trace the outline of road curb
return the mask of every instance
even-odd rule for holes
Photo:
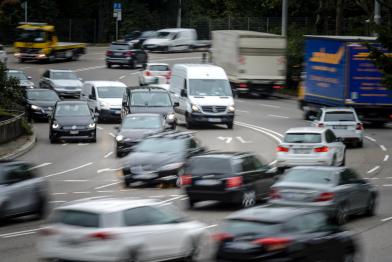
[[[31,150],[34,146],[37,140],[35,133],[34,133],[28,138],[28,142],[16,149],[12,152],[4,156],[0,157],[0,160],[11,160],[23,155]]]

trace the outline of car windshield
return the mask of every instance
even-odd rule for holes
[[[326,112],[324,119],[324,121],[329,122],[350,121],[356,121],[354,114],[355,113],[349,112],[342,112],[336,111],[334,112]]]
[[[175,33],[170,32],[160,31],[159,33],[158,31],[155,37],[155,38],[166,39],[172,39],[172,38],[174,34]]]
[[[126,44],[112,44],[110,48],[110,49],[115,50],[129,50],[129,46]]]
[[[27,76],[22,72],[20,71],[7,71],[7,77],[10,78],[15,78],[19,80],[28,80]]]
[[[166,65],[150,65],[149,68],[150,71],[170,71],[169,67]]]
[[[287,143],[321,143],[321,134],[313,133],[287,133],[284,138],[284,142]]]
[[[137,145],[135,151],[140,152],[164,153],[174,152],[176,152],[174,153],[181,152],[185,149],[185,140],[181,139],[171,138],[150,138],[144,140]]]
[[[228,81],[223,79],[190,79],[189,82],[189,95],[194,96],[232,96],[232,93],[230,85]]]
[[[90,110],[87,104],[59,104],[56,106],[56,110],[55,115],[58,116],[87,116],[91,114],[90,111]]]
[[[130,105],[133,106],[139,106],[144,107],[148,106],[153,107],[171,107],[172,103],[169,94],[165,92],[134,92],[131,97]]]
[[[121,128],[124,129],[160,129],[162,126],[162,120],[160,116],[161,115],[151,116],[146,116],[130,115],[132,116],[128,116],[123,120]]]
[[[40,91],[36,90],[30,90],[28,91],[27,92],[27,99],[31,100],[50,101],[58,101],[60,100],[56,92],[55,92],[51,90],[44,90]]]
[[[52,72],[51,74],[51,78],[53,79],[70,80],[76,80],[79,78],[72,72]]]
[[[331,184],[335,182],[336,173],[337,172],[328,170],[310,169],[290,169],[292,170],[288,170],[281,180],[283,182],[307,183],[320,184]]]
[[[282,227],[282,225],[278,223],[268,223],[248,220],[236,219],[231,219],[225,221],[222,226],[222,230],[235,236],[245,235],[254,235],[271,236],[280,232]]]
[[[141,38],[150,38],[155,36],[156,34],[156,32],[154,31],[146,31],[142,33],[140,37]]]
[[[20,29],[18,30],[17,31],[17,41],[24,42],[37,42],[37,43],[41,42],[45,42],[46,38],[46,34],[45,31],[41,30],[28,30]]]
[[[98,97],[103,98],[122,98],[124,93],[125,87],[119,86],[111,86],[107,87],[99,87],[97,88],[98,92]]]
[[[198,174],[228,174],[232,173],[232,168],[230,159],[213,157],[209,158],[205,157],[198,157],[191,159],[187,165],[187,170],[186,172],[193,175]]]
[[[84,227],[100,227],[100,218],[99,214],[94,213],[90,212],[86,212],[77,210],[57,210],[59,211],[55,211],[51,218],[49,220],[50,223],[58,223],[75,226]]]

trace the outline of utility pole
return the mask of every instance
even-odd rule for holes
[[[374,20],[375,24],[379,25],[381,22],[381,11],[380,2],[379,4],[378,0],[375,0],[374,3]]]
[[[281,35],[285,37],[287,36],[287,25],[288,7],[288,0],[282,0],[282,20],[281,31]]]
[[[28,10],[28,2],[27,0],[22,3],[22,7],[24,10],[24,22],[27,22]]]
[[[178,7],[177,22],[177,28],[181,28],[181,19],[182,17],[181,18],[182,13],[181,15],[182,11],[182,0],[178,0]]]

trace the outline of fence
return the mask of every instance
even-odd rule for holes
[[[0,144],[3,143],[7,142],[16,138],[20,136],[24,133],[24,129],[22,127],[22,121],[24,117],[24,113],[19,113],[19,114],[9,119],[0,122]]]

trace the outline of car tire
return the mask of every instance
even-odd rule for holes
[[[50,136],[49,139],[51,144],[55,144],[57,141],[54,137]]]
[[[337,209],[336,211],[335,218],[337,224],[340,225],[344,225],[347,221],[348,217],[346,204],[340,204]]]
[[[344,154],[343,159],[340,164],[340,166],[345,166],[346,164],[346,151],[344,151]]]
[[[361,140],[357,142],[356,147],[358,148],[362,148],[363,146],[363,140]]]
[[[72,61],[78,61],[80,57],[80,55],[78,51],[76,50],[74,50],[71,58]]]
[[[176,130],[177,125],[176,121],[174,121],[171,126],[172,131],[173,130]]]
[[[344,254],[344,257],[342,259],[343,262],[355,262],[355,254],[351,252]]]
[[[124,260],[126,261],[123,262],[139,262],[141,261],[139,257],[139,255],[137,251],[131,251],[128,258]]]
[[[7,204],[5,201],[4,203],[0,205],[0,225],[6,223],[7,221],[7,215],[6,217],[7,211],[6,212],[7,208]]]
[[[116,151],[116,157],[119,158],[123,157],[124,156],[122,152]]]
[[[241,207],[244,208],[248,208],[254,206],[256,203],[256,192],[253,190],[248,190],[244,192],[243,193],[241,199]]]
[[[39,199],[37,205],[36,212],[35,210],[36,218],[37,220],[41,220],[41,219],[45,218],[46,215],[48,210],[47,207],[47,202],[46,197],[40,196],[36,197]]]
[[[188,203],[187,208],[191,210],[192,209],[194,208],[195,204],[197,201],[193,200],[189,195],[188,197]]]
[[[137,64],[136,63],[135,59],[134,61],[133,59],[130,65],[130,68],[133,69],[135,69]]]
[[[228,123],[226,124],[228,129],[233,129],[233,122]]]
[[[186,128],[189,129],[193,129],[193,125],[194,126],[190,119],[186,116],[185,123]]]
[[[18,61],[20,63],[24,63],[26,60],[23,58],[19,58]]]
[[[96,143],[97,142],[96,135],[94,137],[90,139],[91,144],[92,143]]]
[[[365,216],[366,216],[370,217],[375,215],[376,207],[376,198],[374,194],[372,194],[369,199],[368,202],[367,207],[366,205]]]
[[[112,66],[112,64],[108,63],[106,63],[106,67],[109,68],[113,67]]]

